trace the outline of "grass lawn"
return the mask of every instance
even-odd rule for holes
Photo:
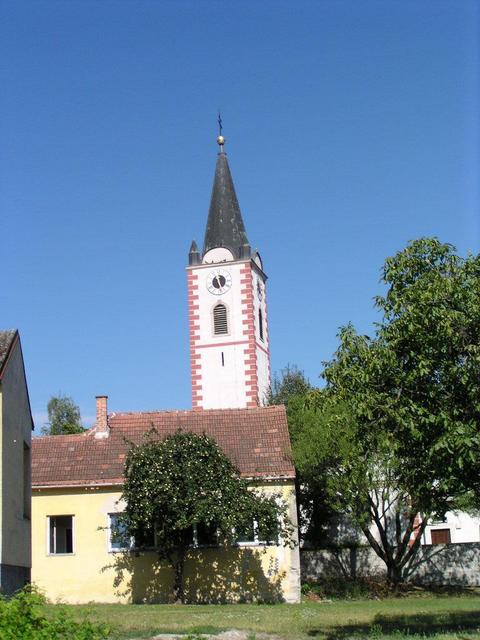
[[[381,638],[399,639],[416,637],[455,640],[480,639],[480,596],[430,596],[412,596],[379,600],[365,600],[304,602],[299,605],[280,604],[276,605],[102,605],[98,604],[66,606],[78,620],[86,616],[92,620],[106,622],[119,630],[121,638],[149,637],[159,633],[218,633],[227,629],[251,630],[253,640],[256,634],[263,632],[277,635],[288,640],[314,638],[322,639]],[[48,605],[47,609],[52,609],[57,605]]]

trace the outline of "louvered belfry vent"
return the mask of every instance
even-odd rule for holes
[[[216,305],[213,311],[214,327],[214,335],[228,334],[227,310],[226,306],[220,303]]]

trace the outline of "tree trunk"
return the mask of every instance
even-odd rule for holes
[[[184,587],[183,581],[184,577],[185,554],[183,550],[178,553],[176,560],[172,565],[174,570],[174,581],[173,588],[174,600],[175,604],[184,604],[185,600]]]
[[[383,526],[375,505],[370,499],[371,516],[373,521],[376,526],[380,540],[377,541],[368,527],[363,526],[362,530],[370,545],[376,553],[385,563],[387,570],[387,581],[394,589],[405,580],[405,574],[409,575],[406,569],[407,565],[415,556],[420,546],[422,535],[427,523],[428,516],[424,516],[419,526],[414,524],[417,513],[416,509],[413,508],[406,519],[406,524],[402,533],[401,526],[401,520],[395,512],[394,522],[396,545],[392,545],[389,541],[388,531]],[[412,534],[418,527],[418,531],[413,544],[409,545]]]
[[[403,575],[402,568],[395,562],[387,562],[387,579],[390,585],[395,588],[403,581]]]

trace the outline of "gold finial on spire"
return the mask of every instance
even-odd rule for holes
[[[217,143],[220,147],[222,152],[223,152],[223,147],[225,142],[225,138],[222,134],[223,125],[222,124],[221,114],[219,110],[218,115],[218,120],[219,130],[219,134],[217,138]]]

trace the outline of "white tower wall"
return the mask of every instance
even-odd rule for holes
[[[234,261],[225,261],[226,256],[222,255],[223,261],[187,267],[188,279],[189,314],[192,381],[192,407],[200,409],[253,407],[263,404],[270,384],[270,374],[267,313],[265,297],[265,276],[261,270],[252,260]],[[213,310],[218,303],[222,303],[227,309],[228,332],[216,336],[214,331]],[[212,293],[211,281],[215,274],[229,274],[230,287],[219,295]],[[210,251],[208,258],[221,258]]]

